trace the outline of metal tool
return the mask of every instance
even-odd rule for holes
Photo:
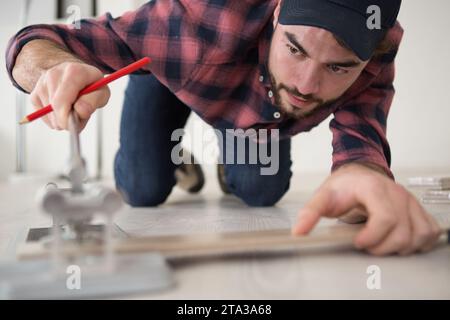
[[[86,187],[82,184],[86,176],[86,164],[81,154],[81,147],[79,137],[79,120],[73,111],[69,114],[70,154],[70,162],[69,179],[71,187],[67,189],[61,189],[52,183],[47,185],[38,197],[43,211],[53,217],[52,239],[53,249],[53,265],[57,270],[67,264],[64,259],[73,261],[76,257],[65,257],[61,250],[62,245],[70,241],[76,241],[80,244],[87,241],[100,241],[104,250],[104,270],[110,270],[114,264],[114,256],[112,250],[112,233],[113,215],[122,207],[122,201],[120,197],[115,191],[102,186],[94,186]],[[104,216],[105,227],[102,233],[91,235],[87,232],[92,229],[88,227],[96,215]],[[61,226],[68,226],[63,230]],[[66,231],[63,235],[61,231]]]
[[[70,150],[70,169],[69,174],[70,188],[61,189],[54,183],[49,183],[38,194],[38,200],[42,210],[53,217],[52,237],[42,243],[51,250],[51,260],[44,259],[0,265],[0,298],[80,298],[106,296],[164,289],[174,284],[171,273],[163,257],[157,253],[151,253],[116,256],[113,250],[112,228],[114,214],[122,207],[122,199],[116,191],[99,185],[85,185],[83,182],[86,176],[86,164],[81,154],[81,147],[79,137],[79,121],[75,113],[71,112],[69,116]],[[79,269],[82,275],[80,290],[73,290],[67,286],[68,269],[74,266]],[[94,244],[102,249],[94,254],[87,254],[80,248]],[[103,228],[93,228],[91,222],[97,217],[103,218],[105,224]],[[71,248],[70,253],[66,248]]]

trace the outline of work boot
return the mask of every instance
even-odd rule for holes
[[[197,193],[203,188],[205,181],[203,172],[201,167],[195,160],[194,156],[184,149],[182,150],[183,156],[183,162],[175,171],[175,175],[177,182],[177,186],[186,191],[190,193]]]
[[[228,188],[228,186],[226,182],[226,179],[224,169],[224,165],[222,164],[218,164],[217,167],[217,172],[218,180],[220,187],[224,194],[231,194],[231,192]]]

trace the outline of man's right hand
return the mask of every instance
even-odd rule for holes
[[[81,62],[63,62],[43,72],[31,93],[31,101],[35,109],[39,109],[51,104],[54,111],[42,118],[45,123],[53,129],[60,130],[68,130],[68,117],[71,110],[74,109],[80,120],[80,131],[85,127],[90,117],[96,109],[105,106],[110,97],[110,89],[106,86],[96,91],[78,98],[79,92],[87,86],[103,77],[102,72],[95,67]]]

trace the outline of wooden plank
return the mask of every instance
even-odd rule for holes
[[[292,236],[290,229],[241,232],[189,234],[185,235],[154,236],[134,238],[118,239],[114,242],[114,250],[117,254],[147,252],[159,252],[168,258],[237,254],[249,252],[276,252],[286,250],[297,250],[310,247],[325,246],[351,246],[353,239],[362,226],[358,225],[336,225],[336,226],[320,228],[307,236]],[[49,247],[41,243],[29,243],[19,247],[17,254],[18,259],[47,258],[50,254]],[[64,246],[64,252],[69,255],[92,254],[100,254],[103,247],[99,244],[86,243],[80,245],[70,244]],[[448,230],[450,225],[441,225],[442,230]]]

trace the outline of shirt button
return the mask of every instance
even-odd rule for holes
[[[275,112],[273,115],[273,116],[275,119],[279,119],[281,116],[282,115],[278,112]]]
[[[262,76],[260,76],[259,79],[260,82],[263,82],[264,81],[264,77]]]
[[[273,91],[271,90],[269,90],[268,94],[269,98],[272,98],[273,96]]]

